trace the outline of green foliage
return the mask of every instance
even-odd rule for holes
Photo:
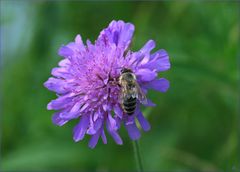
[[[92,42],[96,39],[100,31],[112,20],[121,19],[135,24],[136,30],[132,49],[137,50],[150,38],[156,41],[157,47],[166,49],[170,56],[172,69],[159,76],[169,79],[171,84],[169,91],[164,94],[150,92],[148,96],[156,103],[156,107],[143,109],[151,124],[152,128],[148,133],[143,133],[140,142],[141,152],[143,156],[144,168],[148,171],[179,170],[192,170],[209,171],[228,170],[237,171],[239,167],[237,128],[238,123],[237,110],[237,46],[238,42],[237,3],[209,2],[196,3],[184,2],[79,2],[52,1],[40,2],[16,1],[1,1],[1,39],[3,51],[1,86],[2,90],[1,153],[2,158],[1,165],[2,170],[84,170],[97,171],[136,170],[132,146],[124,128],[120,129],[124,142],[123,146],[117,146],[108,134],[108,145],[103,145],[100,140],[96,148],[92,150],[87,147],[88,135],[82,142],[76,143],[72,140],[72,128],[78,121],[73,121],[61,128],[53,125],[51,121],[52,112],[46,110],[46,104],[56,96],[44,88],[43,84],[50,75],[51,68],[55,66],[60,59],[56,53],[61,44],[67,44],[80,32],[85,41],[88,37]]]

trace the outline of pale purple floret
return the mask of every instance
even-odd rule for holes
[[[51,73],[54,77],[49,78],[44,84],[48,89],[57,93],[58,98],[50,102],[47,106],[48,110],[54,110],[58,111],[53,115],[52,122],[60,126],[73,119],[78,119],[80,120],[73,130],[74,135],[73,138],[76,142],[82,140],[86,134],[92,135],[88,147],[95,148],[100,136],[105,145],[107,141],[105,133],[106,129],[118,145],[124,143],[118,133],[121,124],[123,123],[131,139],[136,140],[140,138],[140,132],[136,125],[136,120],[138,120],[143,130],[148,132],[150,125],[141,112],[138,104],[137,109],[131,117],[124,113],[119,102],[119,98],[120,88],[118,83],[118,79],[122,68],[129,68],[136,74],[138,83],[146,94],[148,89],[153,89],[160,92],[166,92],[169,86],[168,80],[161,78],[157,78],[158,73],[170,69],[169,57],[166,51],[161,49],[150,55],[151,50],[156,46],[154,40],[149,40],[139,51],[135,52],[128,50],[134,31],[134,25],[130,23],[125,23],[122,21],[112,21],[108,27],[102,31],[93,45],[88,39],[84,46],[80,34],[76,36],[75,41],[61,47],[58,53],[64,58],[59,63],[59,67],[53,68]],[[149,100],[146,106],[154,106],[154,103]]]

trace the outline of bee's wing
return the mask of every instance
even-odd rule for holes
[[[148,101],[147,100],[146,96],[137,82],[135,83],[136,87],[137,97],[139,101],[143,104],[147,104]]]

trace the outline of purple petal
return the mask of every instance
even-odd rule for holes
[[[67,67],[71,64],[69,60],[70,59],[64,59],[62,60],[57,64],[61,67]]]
[[[96,145],[99,139],[101,132],[101,131],[100,129],[97,133],[92,136],[89,142],[88,146],[93,149]]]
[[[116,122],[116,128],[119,129],[121,125],[122,120],[123,119],[118,117],[118,116],[114,116],[116,117],[114,118]]]
[[[147,103],[145,104],[144,105],[144,106],[148,106],[153,107],[157,105],[154,103],[149,99],[147,99]]]
[[[155,46],[155,42],[153,40],[149,40],[139,51],[131,54],[128,54],[131,56],[126,58],[129,58],[129,63],[131,64],[135,64],[136,66],[136,64],[140,66],[142,65],[142,66],[147,63],[148,63],[148,62],[150,58],[150,52]]]
[[[159,78],[161,79],[157,79],[146,84],[144,86],[147,88],[156,90],[160,92],[166,92],[168,90],[169,86],[169,81],[164,78]]]
[[[114,140],[118,145],[122,145],[123,143],[123,142],[120,136],[117,132],[118,131],[113,131],[110,133]]]
[[[69,92],[69,90],[67,90],[67,82],[65,82],[65,80],[54,78],[52,77],[48,79],[44,84],[44,86],[50,90],[58,93],[59,94],[63,94]]]
[[[131,41],[133,35],[134,29],[134,25],[130,24],[131,23],[126,23],[126,24],[122,22],[121,24],[124,25],[120,34],[119,35],[118,45],[121,47],[123,47],[125,49],[128,47]]]
[[[94,113],[93,118],[94,122],[95,121],[99,118],[103,118],[102,117],[103,112],[99,109]]]
[[[85,46],[84,45],[80,34],[78,34],[75,38],[75,43],[77,44]]]
[[[140,62],[142,60],[143,56],[140,52],[132,52],[134,53],[127,54],[126,58],[128,59],[130,65],[132,65],[132,64]]]
[[[137,115],[137,118],[140,124],[144,131],[149,131],[151,127],[148,121],[146,120],[141,111],[139,111]]]
[[[57,99],[53,100],[49,103],[48,102],[47,109],[50,110],[59,110],[67,107],[68,106],[72,105],[72,97],[75,96],[75,93],[70,93],[68,94],[67,94],[63,96],[58,97]]]
[[[78,103],[75,103],[72,107],[69,112],[61,114],[60,115],[61,118],[66,119],[70,119],[77,118],[80,114],[80,110],[79,112],[81,105],[82,107],[82,103],[80,102],[76,102]]]
[[[95,134],[102,126],[103,128],[104,120],[102,117],[101,119],[100,112],[98,111],[96,112],[95,113],[90,115],[90,124],[87,131],[87,135],[88,134],[92,135]],[[98,118],[96,118],[97,115]],[[94,119],[95,118],[95,121]]]
[[[101,137],[104,144],[107,144],[107,139],[103,128],[102,131]]]
[[[103,125],[103,120],[101,119],[99,119],[95,122],[91,122],[90,120],[90,124],[87,130],[87,134],[93,135],[97,133],[97,132]]]
[[[76,142],[83,139],[89,124],[89,119],[88,115],[83,115],[81,118],[80,122],[76,125],[78,126],[75,126],[74,131],[74,136],[73,138],[75,141]]]
[[[149,40],[140,50],[140,53],[145,54],[151,53],[150,52],[154,47],[155,49],[155,42],[153,40]]]
[[[141,135],[139,130],[136,125],[135,122],[134,123],[127,125],[125,124],[126,129],[127,129],[129,137],[133,140],[138,140],[139,139]]]
[[[121,138],[117,132],[118,131],[111,130],[113,131],[109,131],[109,129],[107,128],[109,133],[117,144],[122,145],[123,143],[122,139]]]
[[[117,127],[115,119],[112,117],[111,113],[109,113],[108,116],[107,120],[107,124],[110,130],[117,130]]]
[[[122,51],[122,52],[127,49],[131,41],[134,31],[134,25],[133,25],[130,23],[124,23],[124,22],[120,20],[121,21],[112,21],[107,28],[104,29],[100,34],[97,41],[97,44],[99,44],[103,43],[108,45],[113,44],[114,44],[123,50]]]
[[[86,132],[87,134],[92,135],[96,134],[97,131],[96,131],[94,127],[95,127],[94,122],[92,116],[92,114],[90,114],[89,119],[89,124],[88,128]]]
[[[158,72],[163,71],[165,71],[169,69],[170,67],[170,63],[168,53],[164,50],[162,49],[158,51],[152,55],[151,55],[150,59],[151,58],[150,62],[147,63],[142,65],[144,67],[146,67],[152,70],[157,70]]]
[[[112,110],[112,105],[108,102],[107,102],[102,105],[103,109],[103,110],[107,112]]]
[[[145,82],[153,80],[157,75],[157,73],[148,69],[138,69],[140,70],[136,71],[137,78],[143,82]]]
[[[60,56],[64,57],[68,58],[66,57],[72,56],[74,52],[68,47],[67,46],[63,46],[59,49],[58,53]]]
[[[71,76],[67,68],[59,67],[55,67],[57,68],[53,68],[51,72],[52,75],[56,77],[67,78],[69,78]]]
[[[135,117],[134,114],[130,116],[125,114],[124,117],[124,123],[127,125],[133,124],[135,121],[134,122]]]
[[[70,112],[74,113],[79,112],[80,108],[82,105],[82,103],[80,102],[76,102],[75,104],[70,111]]]
[[[61,112],[57,112],[53,114],[55,115],[52,116],[52,122],[57,125],[59,126],[63,126],[64,124],[68,122],[68,120],[60,118],[59,115]]]
[[[82,112],[90,105],[87,103],[85,104],[81,107],[80,112]]]
[[[120,118],[122,118],[123,114],[123,112],[119,105],[115,105],[113,108],[115,114]]]
[[[103,119],[99,118],[94,122],[94,128],[96,131],[100,129],[103,125]]]
[[[48,103],[47,108],[49,110],[59,110],[67,107],[67,105],[68,107],[70,102],[71,104],[71,100],[69,99],[64,99],[61,97],[57,98],[56,100],[52,100],[52,101]]]
[[[121,145],[123,143],[121,138],[117,132],[117,130],[116,132],[117,126],[115,121],[112,117],[108,117],[107,121],[106,122],[106,127],[110,135],[112,136],[116,143]],[[107,115],[110,116],[112,115]]]

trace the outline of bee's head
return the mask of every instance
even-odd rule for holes
[[[129,72],[133,73],[132,72],[132,70],[127,68],[122,68],[121,70],[121,74]]]

